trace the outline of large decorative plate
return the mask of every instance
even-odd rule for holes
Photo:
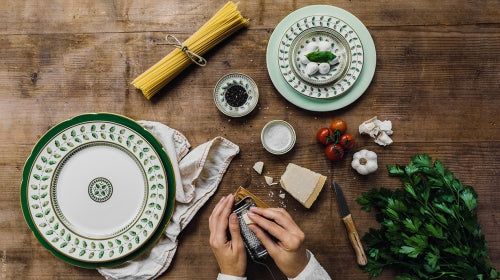
[[[170,160],[160,144],[153,135],[133,120],[118,115],[101,113],[80,115],[57,125],[46,133],[35,146],[24,168],[21,190],[21,204],[26,221],[38,240],[57,257],[74,265],[90,268],[113,266],[135,258],[153,245],[163,232],[173,212],[175,193],[175,180]]]
[[[281,72],[287,83],[300,93],[309,97],[316,98],[328,98],[337,97],[349,90],[354,84],[358,78],[361,72],[363,64],[363,48],[359,37],[353,29],[346,23],[340,19],[327,15],[316,15],[306,17],[291,25],[282,38],[280,44],[278,54],[278,61]],[[318,51],[329,51],[336,56],[335,63],[327,64],[329,71],[323,74],[318,72],[311,75],[307,73],[306,64],[301,61],[302,57],[312,50],[311,45],[315,46]]]
[[[361,97],[370,84],[375,72],[376,62],[376,52],[373,40],[368,30],[359,19],[350,13],[340,8],[327,5],[312,5],[297,10],[291,13],[282,20],[275,28],[269,40],[266,53],[266,61],[269,75],[274,86],[283,97],[293,104],[306,110],[322,112],[336,110],[349,105]],[[353,85],[346,91],[342,94],[334,98],[313,98],[300,93],[292,86],[287,81],[283,76],[277,57],[283,36],[298,19],[302,19],[316,15],[330,16],[342,20],[357,34],[363,49],[363,63],[361,72]]]

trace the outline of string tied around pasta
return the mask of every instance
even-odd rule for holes
[[[168,34],[166,37],[166,43],[161,43],[158,45],[170,45],[174,46],[179,49],[187,55],[189,59],[195,63],[200,66],[205,66],[207,63],[206,59],[205,59],[201,56],[189,50],[189,48],[181,43],[174,35]]]

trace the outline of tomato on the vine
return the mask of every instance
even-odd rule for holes
[[[320,128],[317,132],[316,137],[317,141],[323,144],[324,145],[326,145],[330,143],[333,143],[335,140],[333,136],[333,134],[330,128],[323,127],[325,128]]]
[[[335,133],[337,133],[336,130],[341,135],[345,133],[347,129],[347,125],[345,121],[341,119],[335,119],[337,120],[333,120],[330,125],[330,129]]]
[[[344,149],[352,149],[354,146],[355,142],[354,138],[351,134],[347,133],[340,135],[339,143],[343,146]]]
[[[332,161],[337,161],[343,158],[344,154],[344,150],[342,146],[340,144],[336,144],[332,143],[333,144],[330,144],[326,147],[325,152],[326,157]]]

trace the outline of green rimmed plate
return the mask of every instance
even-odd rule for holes
[[[285,33],[280,43],[278,55],[280,70],[286,82],[299,93],[312,98],[331,98],[340,96],[351,88],[359,77],[363,66],[363,47],[358,35],[347,23],[338,18],[327,15],[312,15],[304,18],[291,25]],[[329,70],[324,74],[317,72],[311,75],[305,70],[310,62],[302,57],[315,50],[328,51],[336,56],[335,63],[327,63]]]
[[[269,40],[266,52],[266,62],[269,75],[273,84],[277,90],[286,100],[299,107],[307,110],[321,112],[331,111],[343,108],[349,105],[361,97],[370,84],[375,72],[376,64],[376,49],[372,38],[368,30],[359,19],[350,13],[340,8],[327,5],[314,5],[301,8],[291,13],[282,20],[275,28]],[[299,93],[291,86],[287,82],[282,75],[278,61],[277,55],[283,36],[290,26],[298,20],[313,15],[329,15],[340,19],[349,25],[358,35],[363,47],[363,68],[358,78],[352,87],[342,95],[334,98],[312,98]]]
[[[133,120],[116,114],[99,113],[80,115],[59,124],[48,131],[36,144],[24,167],[21,189],[21,203],[24,216],[27,223],[40,243],[57,257],[73,265],[89,268],[114,266],[133,259],[152,246],[162,234],[173,212],[175,196],[175,181],[171,162],[162,146],[153,135]]]

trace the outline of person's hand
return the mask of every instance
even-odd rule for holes
[[[209,219],[210,241],[210,245],[220,268],[220,273],[235,276],[244,276],[246,269],[247,259],[243,241],[240,232],[239,222],[235,213],[231,214],[231,210],[234,202],[234,197],[231,193],[230,195],[223,197],[215,207]],[[227,231],[229,227],[230,239],[228,241]]]
[[[255,223],[249,225],[249,227],[266,248],[269,254],[273,259],[278,267],[287,277],[292,278],[298,276],[303,269],[307,266],[309,260],[304,245],[305,235],[293,220],[289,213],[285,210],[281,208],[264,208],[252,207],[248,213],[249,218]]]

